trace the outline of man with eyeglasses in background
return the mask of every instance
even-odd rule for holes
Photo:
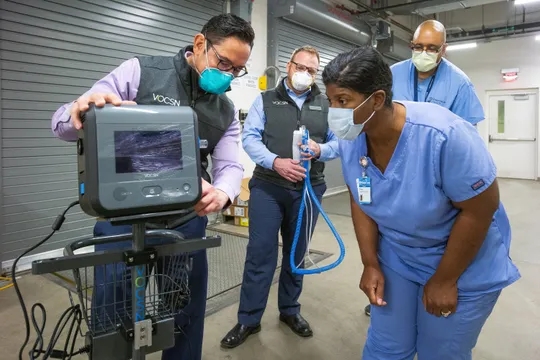
[[[393,99],[410,101],[431,102],[447,108],[454,113],[474,125],[484,120],[484,112],[474,87],[467,75],[444,57],[446,49],[446,30],[443,24],[435,20],[427,20],[418,26],[411,41],[412,58],[395,64],[391,66],[393,78]]]
[[[475,126],[481,121],[485,119],[484,111],[473,85],[469,78],[463,71],[446,59],[444,57],[446,49],[446,30],[443,24],[435,20],[427,20],[417,27],[410,45],[412,52],[412,58],[402,61],[391,66],[393,78],[393,100],[400,101],[431,102],[447,108],[452,112]],[[365,314],[370,317],[371,305],[366,305]]]
[[[74,101],[66,104],[56,111],[52,119],[52,129],[55,136],[66,141],[77,141],[77,129],[83,127],[80,114],[88,109],[90,104],[101,107],[108,103],[117,106],[124,104],[190,106],[197,115],[199,137],[207,141],[207,147],[201,150],[202,197],[194,209],[199,216],[178,227],[179,218],[149,225],[155,228],[173,228],[183,234],[186,239],[204,237],[208,220],[207,215],[227,207],[238,196],[243,176],[243,167],[239,160],[241,126],[232,102],[225,94],[230,88],[232,80],[248,73],[245,66],[250,56],[255,36],[253,28],[246,20],[231,14],[222,14],[211,18],[195,36],[192,44],[186,46],[173,56],[137,56],[125,61],[110,73],[94,84],[91,89]],[[189,253],[188,280],[190,301],[175,318],[177,330],[181,333],[175,340],[174,346],[163,351],[162,360],[201,360],[207,292],[208,268],[206,250]],[[111,299],[122,299],[129,304],[131,293],[122,287],[123,282],[114,280],[124,278],[127,268],[115,265],[95,266],[92,312],[93,316],[115,318],[114,313],[117,304],[112,305]],[[98,221],[94,228],[94,236],[106,236],[131,233],[131,226],[113,226],[109,221]],[[179,283],[184,281],[178,271],[176,261],[166,258],[155,270]],[[96,245],[95,251],[104,251],[131,246],[127,243]],[[208,156],[212,157],[212,169],[208,171]],[[153,239],[152,243],[164,241],[162,239]],[[168,289],[160,289],[164,294]],[[123,306],[120,300],[118,307]]]
[[[304,46],[293,51],[287,66],[287,75],[276,88],[266,91],[257,97],[249,111],[244,126],[242,141],[244,149],[256,165],[250,184],[249,213],[249,237],[238,314],[238,322],[221,341],[222,348],[234,348],[240,345],[252,334],[259,332],[278,258],[278,235],[281,230],[283,256],[279,283],[278,304],[280,321],[284,323],[298,336],[310,337],[313,333],[309,324],[300,314],[300,306],[298,302],[302,289],[303,276],[292,272],[289,259],[303,193],[303,185],[306,172],[299,162],[292,159],[293,132],[303,125],[310,131],[309,148],[311,154],[302,153],[303,157],[311,160],[310,177],[314,192],[320,202],[326,190],[324,175],[324,162],[339,156],[337,138],[328,128],[328,100],[315,83],[315,78],[318,72],[320,60],[318,51],[310,46]],[[319,213],[313,205],[310,219],[304,214],[302,229],[296,250],[295,264],[302,268],[307,246],[306,221],[310,221],[312,232]]]

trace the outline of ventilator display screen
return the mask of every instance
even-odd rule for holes
[[[164,130],[166,131],[114,131],[115,160],[116,173],[120,174],[135,173],[156,173],[183,170],[182,147],[181,131]]]

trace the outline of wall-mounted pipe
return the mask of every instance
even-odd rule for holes
[[[475,42],[484,43],[490,43],[498,41],[513,39],[517,39],[527,37],[531,37],[536,35],[540,35],[540,28],[535,30],[527,30],[527,31],[509,35],[504,35],[506,36],[501,35],[482,37],[476,37],[464,39],[459,43]]]
[[[399,28],[408,33],[412,35],[414,34],[414,30],[413,30],[406,26],[392,19],[385,13],[374,9],[358,0],[351,0],[353,3],[364,9],[370,14],[374,17],[382,20],[394,26]]]
[[[269,8],[274,17],[279,17],[329,35],[349,42],[356,45],[363,45],[371,43],[372,28],[365,21],[353,16],[343,16],[348,14],[342,13],[333,6],[327,4],[319,0],[290,0],[285,5],[281,5],[281,2],[268,0]]]
[[[531,32],[540,28],[540,21],[535,22],[526,23],[509,26],[498,27],[494,28],[486,28],[475,30],[470,31],[466,31],[454,34],[447,34],[447,42],[450,43],[460,41],[481,39],[486,38],[501,37],[505,37],[522,33]]]
[[[427,5],[434,2],[432,1],[434,0],[415,0],[417,1],[413,1],[405,3],[386,6],[385,6],[373,9],[379,11],[390,11],[400,9],[409,8],[413,8],[415,9],[423,5]],[[363,11],[360,11],[359,14],[362,15],[368,14],[371,12],[367,10]]]

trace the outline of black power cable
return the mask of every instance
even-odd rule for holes
[[[77,337],[84,315],[79,305],[72,306],[63,313],[55,327],[49,344],[44,350],[45,342],[43,336],[44,329],[46,324],[46,311],[44,307],[41,303],[35,303],[31,309],[31,318],[32,324],[37,334],[37,338],[29,354],[30,360],[37,360],[41,354],[44,360],[51,358],[56,359],[70,359],[76,355],[89,352],[89,347],[84,347],[75,352],[75,346]],[[14,261],[11,271],[11,275],[14,287],[23,313],[26,331],[24,342],[19,351],[19,360],[23,360],[23,353],[29,342],[30,336],[30,319],[21,293],[17,281],[16,274],[17,264],[21,258],[39,247],[49,240],[61,227],[66,219],[65,216],[70,209],[79,204],[79,201],[74,201],[56,218],[52,226],[52,232],[39,242],[24,252]],[[64,329],[70,321],[69,330],[63,351],[54,349]],[[36,319],[36,311],[40,309],[42,320],[40,325]]]

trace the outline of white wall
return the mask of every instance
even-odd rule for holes
[[[255,42],[250,60],[248,64],[248,74],[233,83],[232,88],[228,95],[238,109],[248,110],[256,97],[260,92],[257,81],[259,76],[262,75],[267,65],[267,0],[258,0],[253,3],[253,7],[251,17],[251,22],[255,32]],[[246,153],[241,148],[241,161],[244,167],[244,177],[249,177],[252,175],[255,165]]]
[[[448,52],[448,59],[460,68],[469,76],[475,87],[478,95],[483,105],[487,116],[487,100],[486,91],[493,90],[504,90],[517,89],[540,88],[540,41],[536,41],[534,35],[525,37],[513,38],[486,43],[478,43],[477,48]],[[502,78],[501,69],[520,68],[518,79],[512,82],[504,82]],[[488,138],[488,123],[485,119],[478,126],[479,131],[486,142]],[[538,158],[540,159],[540,152]]]

